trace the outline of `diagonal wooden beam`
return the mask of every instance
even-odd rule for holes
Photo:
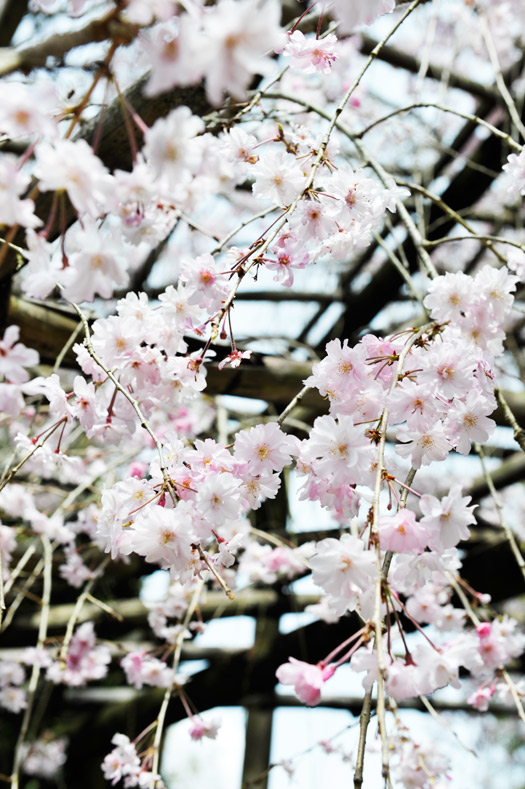
[[[10,43],[22,19],[27,12],[29,3],[28,0],[5,0],[2,11],[0,15],[0,47],[7,47]]]

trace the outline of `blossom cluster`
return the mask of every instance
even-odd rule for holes
[[[77,368],[71,375],[39,369],[40,358],[16,325],[8,326],[0,342],[0,412],[18,459],[0,480],[0,569],[7,599],[34,551],[49,545],[60,584],[82,592],[81,603],[111,562],[162,570],[170,585],[164,599],[144,604],[155,645],[118,644],[113,652],[96,638],[93,622],[78,623],[76,606],[63,638],[42,637],[19,658],[0,660],[0,705],[14,715],[33,708],[35,680],[77,688],[106,678],[111,667],[132,689],[159,688],[177,695],[189,719],[191,739],[216,738],[221,722],[196,712],[188,677],[177,669],[182,643],[207,629],[200,610],[210,586],[230,597],[248,584],[284,585],[308,575],[322,594],[306,611],[327,622],[360,623],[339,646],[314,664],[291,656],[275,673],[306,706],[320,703],[324,686],[343,664],[362,677],[365,692],[380,682],[395,701],[428,695],[445,686],[460,687],[460,674],[469,671],[474,688],[468,703],[482,711],[494,696],[509,700],[504,669],[525,652],[525,637],[514,617],[489,610],[490,599],[461,580],[462,545],[476,526],[476,506],[457,481],[429,486],[427,472],[454,454],[466,456],[494,433],[495,387],[518,282],[525,280],[524,251],[514,244],[501,268],[481,262],[470,275],[458,270],[433,278],[419,304],[430,320],[387,336],[369,332],[356,341],[332,339],[304,382],[326,400],[326,411],[310,427],[269,410],[249,427],[224,425],[205,396],[209,365],[237,367],[254,353],[236,346],[233,332],[235,296],[245,277],[268,277],[287,288],[320,263],[330,269],[359,257],[399,208],[413,240],[418,232],[401,202],[411,193],[358,147],[365,133],[353,133],[375,116],[375,99],[359,82],[367,67],[358,38],[344,36],[395,10],[395,0],[325,0],[284,30],[279,0],[121,0],[104,4],[119,38],[96,78],[118,92],[130,146],[129,169],[112,168],[99,149],[104,123],[89,144],[77,130],[85,105],[72,109],[43,73],[33,83],[0,83],[0,136],[17,152],[0,156],[0,226],[8,231],[0,252],[2,259],[18,227],[25,240],[12,246],[19,257],[16,284],[29,299],[60,298],[83,314],[85,339],[73,345]],[[299,499],[321,506],[337,527],[324,539],[297,544],[257,528],[256,513],[279,494],[290,469],[300,481]],[[127,787],[162,787],[156,746],[148,747],[151,726],[134,740],[117,732],[101,767],[106,780]],[[403,786],[437,786],[448,770],[446,759],[400,734],[391,748],[397,777]],[[122,76],[145,66],[143,94],[149,100],[173,89],[191,88],[192,96],[147,124],[117,86]],[[21,747],[24,772],[52,780],[65,760],[65,741],[43,737]],[[465,19],[486,10],[498,48],[517,4],[486,2],[457,11]],[[524,152],[511,154],[504,168],[510,197],[525,193]],[[317,33],[302,33],[301,20],[312,11],[319,16]],[[74,0],[67,8],[73,17],[90,10],[87,0]],[[56,0],[33,0],[34,8],[52,14]],[[161,286],[150,276],[152,263],[168,275]],[[322,33],[323,14],[336,21],[335,32]],[[447,32],[442,17],[434,25],[438,38]],[[520,685],[512,688],[514,701],[525,696]],[[89,318],[76,305],[93,304]],[[504,257],[489,237],[487,247]],[[264,79],[253,93],[254,75]],[[40,600],[45,612],[52,594]]]
[[[404,335],[383,339],[367,335],[353,348],[335,339],[328,344],[326,357],[315,365],[307,384],[314,386],[330,401],[330,415],[318,417],[298,453],[298,470],[305,479],[302,496],[319,502],[342,522],[355,519],[357,532],[319,541],[309,562],[314,582],[323,590],[329,614],[338,617],[353,610],[370,623],[373,619],[375,587],[378,582],[384,587],[383,617],[391,610],[402,611],[418,628],[430,624],[440,633],[457,632],[439,646],[424,641],[409,651],[403,638],[399,657],[391,646],[400,628],[390,625],[385,648],[390,657],[386,667],[386,692],[396,700],[428,694],[449,683],[458,687],[461,665],[476,675],[490,673],[517,657],[525,648],[525,636],[516,630],[516,621],[505,619],[465,631],[465,611],[450,605],[450,578],[462,566],[457,545],[468,538],[475,519],[469,496],[463,496],[460,484],[441,497],[417,494],[420,502],[409,509],[393,489],[408,459],[413,472],[434,462],[443,461],[452,450],[467,455],[473,442],[485,443],[496,424],[487,416],[494,410],[493,371],[496,356],[502,352],[503,327],[512,307],[516,278],[505,270],[484,266],[473,279],[462,273],[440,276],[432,282],[425,303],[435,322],[413,342]],[[341,663],[311,665],[292,660],[280,667],[276,676],[285,684],[293,684],[298,697],[307,703],[319,703],[321,685]],[[368,690],[378,677],[378,658],[372,643],[356,644],[351,653],[351,666],[356,672],[368,671],[362,685]],[[374,495],[377,476],[398,499],[396,514],[386,513],[373,520],[359,523]],[[378,469],[379,427],[387,418],[396,431],[395,450]],[[389,578],[381,580],[384,556],[393,554]],[[379,562],[373,539],[377,540],[383,557]]]

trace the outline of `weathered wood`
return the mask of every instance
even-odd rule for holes
[[[303,386],[303,381],[311,374],[312,366],[310,362],[297,362],[270,355],[254,354],[253,359],[245,360],[238,369],[228,367],[218,371],[217,362],[206,364],[207,376],[207,394],[225,394],[265,400],[279,406],[286,406]],[[61,350],[69,340],[78,325],[78,319],[71,309],[57,303],[52,306],[12,296],[10,300],[8,322],[19,326],[21,341],[39,352],[43,364],[52,365]],[[525,425],[525,394],[504,391],[505,399],[518,421]],[[304,395],[300,404],[319,413],[327,412],[328,403],[315,389]],[[517,459],[494,476],[505,479],[508,472],[514,481],[522,478],[524,461]],[[76,369],[76,357],[71,348],[65,355],[63,366]],[[507,425],[499,407],[492,416],[499,425]],[[219,358],[228,353],[225,347],[221,355],[219,346]]]
[[[0,19],[0,47],[7,47],[10,43],[22,19],[26,13],[29,5],[29,0],[5,0]]]

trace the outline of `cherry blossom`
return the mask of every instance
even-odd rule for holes
[[[362,429],[355,425],[351,416],[340,416],[337,420],[330,416],[324,416],[316,418],[309,439],[304,442],[301,448],[301,459],[311,463],[315,460],[316,473],[321,476],[331,474],[335,484],[341,484],[345,481],[356,482],[361,464],[366,462],[369,443]]]
[[[214,66],[206,71],[206,89],[208,97],[213,104],[220,104],[226,91],[238,99],[243,97],[253,73],[268,73],[271,63],[266,54],[278,49],[283,42],[284,36],[279,24],[280,16],[280,7],[276,0],[242,0],[234,3],[233,0],[221,0],[215,7],[211,7],[203,19],[207,62]]]
[[[75,141],[64,139],[56,141],[53,145],[46,141],[40,142],[35,151],[37,162],[37,173],[42,191],[65,190],[77,211],[96,219],[109,207],[114,191],[114,180],[87,142],[81,139]]]
[[[234,454],[236,459],[246,464],[246,469],[255,475],[276,471],[281,471],[283,467],[291,462],[291,455],[295,453],[296,445],[292,438],[285,435],[277,424],[271,422],[265,425],[260,425],[238,433],[235,443]]]
[[[28,228],[33,228],[42,224],[41,220],[34,214],[34,202],[31,198],[20,199],[20,195],[25,193],[30,182],[30,178],[19,170],[15,157],[4,154],[0,160],[0,225],[21,225]]]
[[[300,30],[296,30],[289,35],[289,39],[283,51],[285,55],[290,57],[290,66],[301,69],[306,73],[312,73],[316,72],[329,73],[333,62],[337,59],[337,39],[335,35],[331,33],[320,40],[316,39],[306,38]]]
[[[519,192],[521,195],[525,195],[525,152],[522,151],[517,155],[513,153],[508,156],[507,164],[503,165],[503,170],[508,174],[508,191],[511,193]]]
[[[349,3],[344,0],[331,0],[328,8],[332,8],[335,15],[341,24],[341,28],[346,32],[351,31],[357,26],[365,24],[369,24],[379,16],[383,14],[392,12],[395,7],[395,0],[370,0],[364,6],[357,3]]]
[[[341,614],[346,610],[353,610],[357,607],[357,596],[372,584],[377,576],[377,564],[374,552],[366,549],[362,540],[345,533],[340,539],[328,538],[317,543],[315,555],[309,561],[313,571],[313,580],[331,597],[329,602],[333,610]]]
[[[294,156],[282,150],[273,149],[268,151],[261,151],[259,160],[250,170],[255,179],[253,186],[253,193],[258,198],[270,200],[280,206],[285,207],[291,203],[300,196],[305,185],[305,177]]]
[[[456,485],[451,488],[450,493],[440,501],[430,494],[426,494],[421,498],[420,507],[423,513],[422,523],[426,524],[431,530],[429,545],[434,550],[441,550],[453,547],[461,540],[468,538],[469,534],[468,525],[475,523],[475,518],[473,514],[474,506],[468,506],[471,500],[471,496],[461,497],[461,485]]]
[[[199,81],[204,71],[204,60],[202,54],[202,39],[197,30],[194,20],[187,14],[180,14],[175,20],[171,19],[154,26],[150,31],[145,31],[141,39],[141,44],[151,64],[151,74],[144,89],[145,95],[154,96],[164,92],[178,85],[191,85]],[[147,13],[139,13],[142,19],[153,10],[148,5],[136,3],[128,5],[126,12],[131,19],[138,17],[138,5]],[[169,8],[175,5],[171,0],[163,1],[167,7],[165,17],[170,13]]]
[[[200,717],[198,718],[194,718],[190,729],[190,735],[193,740],[200,740],[204,737],[211,739],[216,739],[221,723],[218,719],[214,718],[203,719]]]
[[[387,550],[403,553],[421,553],[428,544],[429,537],[429,533],[423,524],[417,524],[415,515],[412,511],[405,508],[400,508],[395,516],[387,516],[379,519],[377,526],[379,532],[381,547]]]
[[[314,665],[290,657],[288,663],[282,665],[277,669],[276,674],[278,680],[285,685],[294,684],[294,691],[298,699],[309,706],[314,706],[319,703],[321,696],[321,689],[325,681],[333,675],[334,671],[334,667],[330,666]]]
[[[435,169],[434,151],[422,142],[427,120],[394,104],[368,73],[389,50],[379,43],[367,60],[368,38],[346,35],[395,10],[394,0],[320,2],[287,26],[279,0],[127,0],[107,4],[107,18],[92,21],[90,4],[75,0],[65,11],[87,17],[73,37],[95,34],[96,65],[84,51],[59,55],[36,77],[24,45],[2,53],[4,68],[21,56],[23,67],[0,85],[0,210],[2,271],[14,272],[11,309],[33,317],[48,309],[53,330],[36,340],[44,366],[37,351],[27,346],[32,324],[9,325],[0,344],[0,422],[15,454],[5,465],[0,490],[1,597],[7,599],[6,627],[17,609],[10,596],[24,586],[24,609],[36,598],[42,613],[34,646],[0,661],[0,706],[21,719],[35,741],[21,744],[14,762],[13,785],[21,771],[50,780],[64,762],[65,744],[37,728],[43,685],[79,687],[114,673],[133,690],[166,689],[161,715],[134,739],[116,732],[101,767],[106,781],[126,787],[163,787],[158,768],[166,705],[174,690],[189,717],[188,740],[216,739],[219,721],[197,713],[178,663],[186,643],[208,628],[206,595],[244,596],[246,584],[279,585],[291,593],[296,578],[315,583],[322,597],[306,613],[349,629],[342,643],[317,663],[290,657],[275,673],[308,707],[320,703],[323,684],[345,663],[375,695],[381,745],[392,761],[392,781],[408,786],[443,786],[449,767],[439,754],[410,738],[399,717],[381,709],[381,686],[394,702],[462,686],[463,673],[475,679],[470,705],[486,711],[493,696],[517,705],[525,691],[502,671],[525,651],[525,634],[498,598],[496,616],[487,593],[470,587],[464,551],[476,509],[457,481],[474,444],[487,445],[495,430],[496,395],[518,385],[512,347],[521,330],[518,284],[524,271],[521,230],[507,222],[510,204],[525,193],[525,166],[509,101],[501,102],[501,127],[512,152],[489,196],[479,200],[472,219],[457,207],[442,208],[461,162]],[[519,56],[519,3],[452,3],[432,16],[433,36],[440,45],[462,31],[461,74],[480,59],[496,78]],[[150,640],[101,642],[77,607],[118,561],[129,574],[146,562],[165,593],[145,604]],[[339,281],[337,304],[305,321],[297,341],[277,339],[266,318],[264,343],[247,330],[240,300],[272,280],[288,289],[298,283],[324,305],[323,282]],[[260,391],[268,405],[242,416],[218,393],[236,393],[244,360],[267,353],[269,371],[281,342],[289,348],[282,374],[300,369],[306,388],[286,404],[279,393]],[[292,492],[310,514],[322,508],[323,521],[303,525],[324,540],[294,533],[266,502]],[[463,104],[450,95],[432,121],[435,138],[455,139]],[[63,633],[46,631],[49,610],[68,595],[79,602]],[[398,37],[415,60],[427,8],[417,9]],[[519,530],[519,492],[511,512],[508,497],[480,504],[488,523],[496,510]],[[77,62],[81,58],[82,79],[67,98],[67,78],[55,86],[46,75]],[[393,264],[404,281],[394,308],[376,283],[388,282]],[[70,359],[72,303],[89,302]],[[117,156],[108,155],[107,134],[114,124],[112,95],[121,120]],[[478,22],[485,14],[496,51],[487,58]],[[412,9],[404,9],[371,32],[381,38]],[[54,366],[47,350],[64,328],[63,349]],[[33,7],[54,14],[53,0],[34,0]],[[343,754],[331,741],[320,741],[325,753]],[[502,138],[498,130],[478,120],[484,134]],[[442,73],[453,73],[441,45]],[[424,104],[426,87],[418,79],[417,100]],[[338,28],[322,36],[323,21]],[[447,225],[432,218],[445,210]],[[407,175],[413,164],[422,181]],[[27,302],[51,297],[47,306]]]
[[[65,764],[67,756],[67,738],[63,737],[51,740],[41,739],[37,739],[29,745],[25,743],[22,750],[23,756],[23,770],[28,775],[34,775],[49,780],[53,780],[57,778],[63,765]]]
[[[201,153],[200,147],[197,143],[196,138],[204,129],[204,124],[198,116],[193,115],[188,107],[183,106],[172,110],[166,118],[159,118],[151,128],[145,133],[145,142],[143,151],[145,159],[155,177],[162,179],[168,188],[189,179],[200,163]]]
[[[0,340],[0,375],[5,378],[7,382],[14,384],[19,383],[23,383],[29,380],[29,374],[24,368],[32,366],[36,366],[39,362],[39,354],[34,350],[26,347],[23,343],[17,342],[20,335],[20,331],[19,327],[13,325],[6,328],[2,340]]]

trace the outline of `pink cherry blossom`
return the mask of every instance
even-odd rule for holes
[[[462,317],[470,305],[472,294],[472,283],[470,278],[462,272],[452,273],[448,272],[443,276],[435,278],[430,285],[428,293],[424,300],[424,304],[431,312],[432,318],[439,321],[456,320]]]
[[[63,139],[58,141],[53,145],[46,141],[40,142],[35,151],[37,162],[37,174],[40,180],[38,185],[42,191],[66,190],[73,205],[80,214],[86,214],[95,219],[105,212],[109,206],[114,193],[114,180],[88,143],[82,139],[74,140]]]
[[[415,513],[405,508],[400,508],[396,515],[383,517],[378,520],[377,526],[382,549],[403,553],[421,553],[428,544],[430,532],[425,525],[416,521]]]
[[[19,195],[25,194],[31,179],[18,168],[15,158],[8,154],[3,154],[0,160],[0,225],[21,225],[28,228],[34,228],[43,223],[34,213],[34,201],[28,198],[20,199]]]
[[[284,207],[292,203],[294,199],[299,198],[305,185],[305,177],[294,156],[282,150],[273,149],[268,151],[261,150],[259,162],[252,167],[251,172],[255,179],[253,186],[253,193],[258,198],[270,200],[280,206]]]
[[[397,430],[397,438],[406,443],[396,445],[396,452],[403,457],[410,458],[411,463],[414,468],[418,468],[422,465],[428,465],[434,461],[443,461],[451,449],[451,445],[445,436],[444,429],[441,423],[436,423],[433,427],[425,430],[422,434],[404,427]]]
[[[337,49],[337,39],[335,35],[331,33],[321,39],[310,38],[306,38],[300,30],[295,30],[289,37],[288,41],[283,51],[284,54],[290,57],[290,66],[301,69],[305,73],[313,73],[317,72],[326,73],[330,72],[333,62],[338,58]]]
[[[29,373],[24,369],[25,367],[36,366],[39,362],[39,356],[36,350],[28,348],[23,344],[18,342],[20,331],[19,327],[13,325],[6,328],[2,340],[0,340],[0,376],[4,377],[9,383],[23,383],[29,380]]]
[[[395,5],[395,0],[368,0],[365,4],[350,2],[346,0],[331,0],[330,4],[333,8],[333,12],[340,23],[343,32],[352,32],[355,27],[373,22],[376,18],[384,14],[393,12]]]
[[[277,679],[283,684],[288,685],[294,685],[294,691],[298,699],[309,706],[314,706],[319,703],[321,696],[321,689],[325,681],[333,675],[335,669],[331,666],[315,665],[290,657],[289,662],[281,665],[276,672]]]
[[[277,50],[284,44],[284,35],[279,25],[281,9],[277,0],[241,0],[237,2],[233,0],[222,0],[214,6],[208,9],[203,19],[203,28],[205,36],[203,43],[206,49],[207,62],[213,66],[206,69],[206,91],[210,101],[215,105],[221,102],[226,91],[238,99],[243,98],[246,89],[253,73],[265,74],[269,69],[270,63],[267,53]]]
[[[238,433],[235,440],[234,455],[236,460],[246,463],[250,472],[256,475],[263,475],[275,471],[281,472],[284,466],[290,464],[292,454],[295,454],[295,443],[291,437],[286,436],[275,422],[271,422],[264,425],[258,425]]]
[[[330,538],[321,541],[316,544],[316,554],[308,561],[313,571],[313,581],[331,596],[330,606],[340,615],[346,610],[354,610],[357,605],[358,595],[366,589],[373,585],[378,573],[376,556],[374,552],[366,549],[363,541],[349,534],[343,534],[340,539]]]
[[[218,719],[214,718],[203,719],[199,716],[198,718],[193,718],[191,727],[190,728],[190,735],[193,740],[200,740],[204,737],[211,739],[216,739],[221,723]]]
[[[440,502],[436,497],[426,493],[420,500],[420,507],[424,517],[420,520],[431,530],[429,544],[432,550],[442,550],[453,547],[461,540],[467,539],[470,534],[468,526],[476,522],[473,513],[475,506],[468,506],[471,500],[470,496],[462,497],[460,485],[454,485],[447,496],[443,497]]]
[[[508,191],[512,194],[518,193],[525,196],[525,151],[522,151],[518,154],[511,153],[508,157],[507,162],[503,167],[503,171],[507,172],[508,180]]]
[[[316,419],[309,438],[302,443],[300,456],[303,461],[314,463],[316,472],[320,476],[333,475],[333,484],[356,483],[361,466],[366,462],[370,445],[361,427],[355,425],[351,416],[340,416],[337,420],[330,416],[323,416]]]
[[[202,51],[202,39],[193,19],[187,14],[180,14],[177,18],[169,20],[155,26],[150,30],[144,32],[141,43],[151,65],[151,73],[144,89],[145,96],[154,96],[169,90],[178,85],[191,85],[198,82],[202,76],[204,68],[204,59]],[[170,5],[175,5],[169,0]]]
[[[294,280],[292,269],[303,269],[309,261],[310,255],[298,238],[289,234],[279,239],[276,246],[272,251],[276,256],[276,260],[267,259],[265,262],[266,268],[275,271],[274,280],[280,282],[286,287],[292,287]]]
[[[186,181],[199,166],[201,158],[201,149],[197,142],[196,137],[205,129],[201,118],[192,114],[190,109],[184,105],[173,110],[164,118],[159,118],[145,134],[144,157],[154,176],[166,182],[167,186],[172,188],[177,184]]]

